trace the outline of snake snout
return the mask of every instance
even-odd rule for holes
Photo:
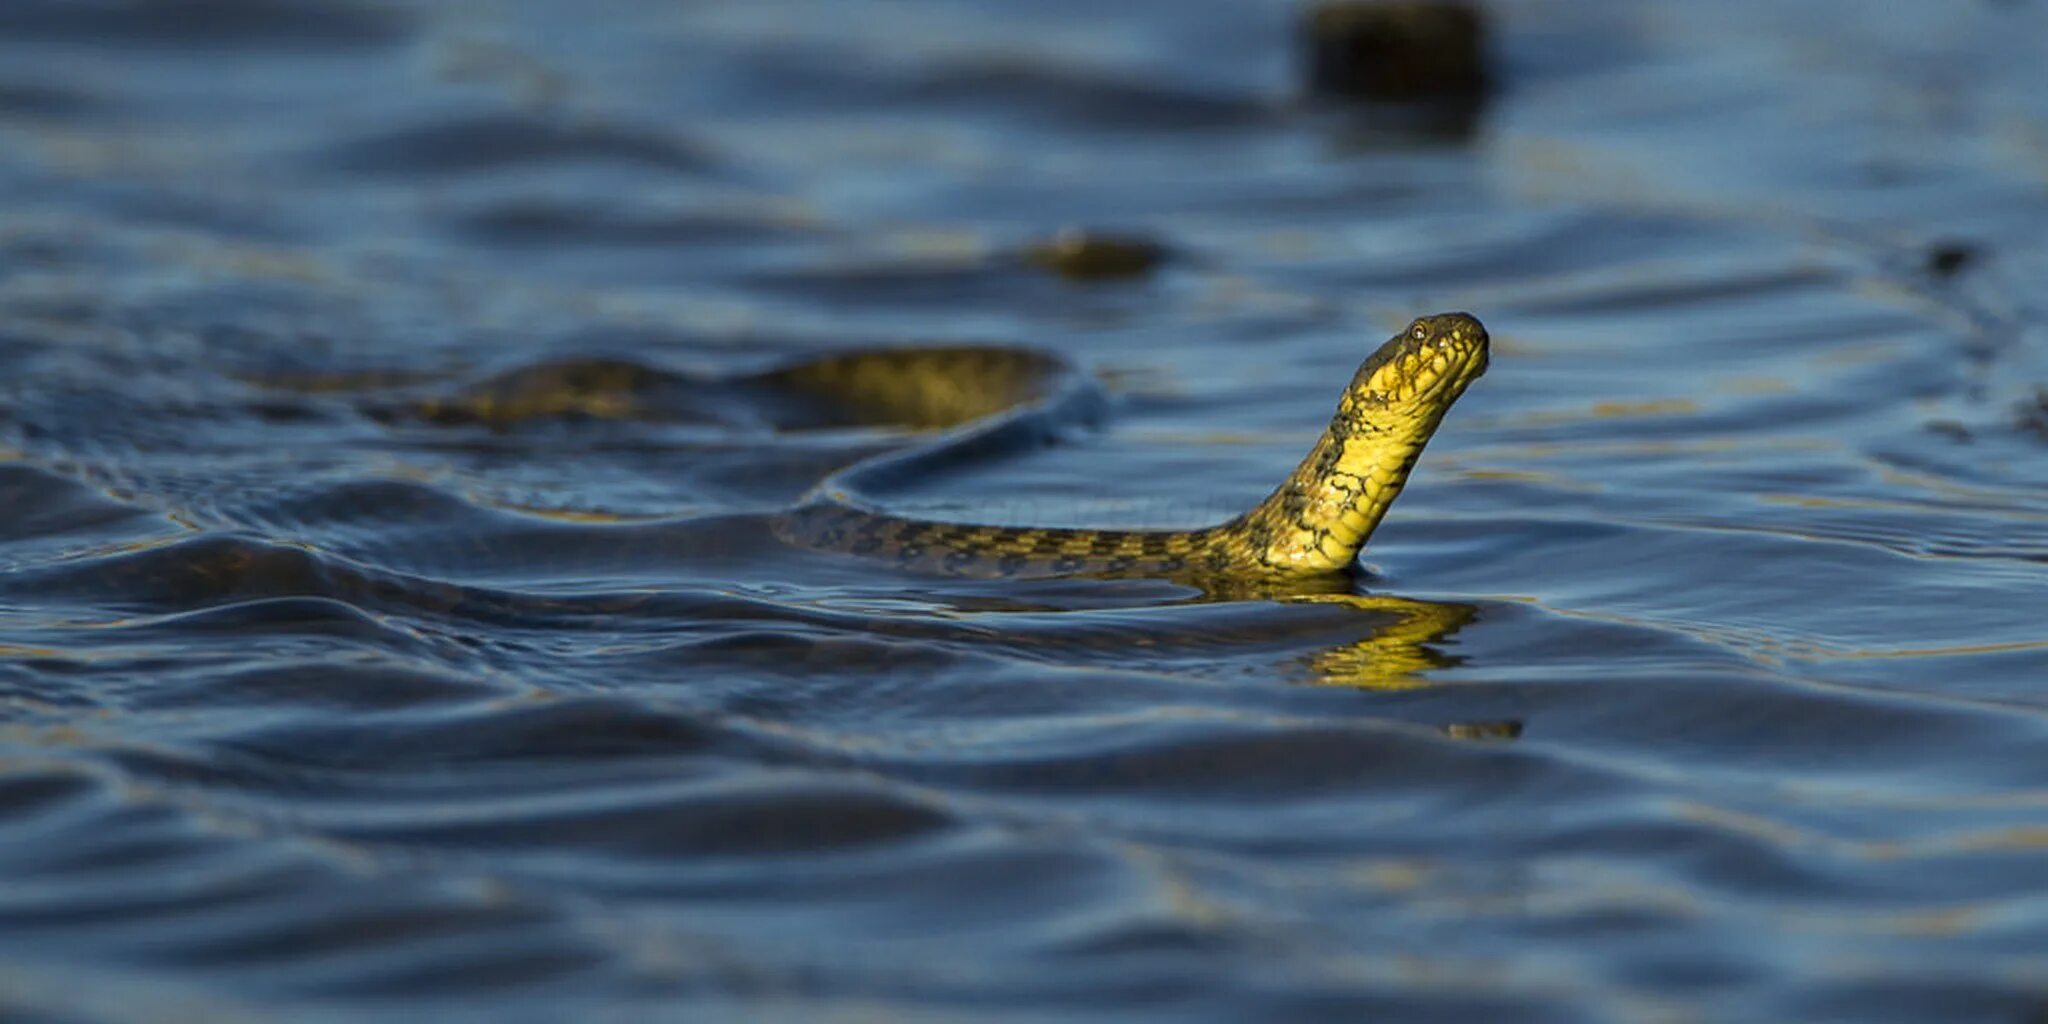
[[[1474,317],[1467,313],[1453,312],[1422,318],[1415,323],[1423,328],[1421,340],[1425,349],[1467,359],[1476,358],[1483,364],[1488,353],[1490,339],[1485,327]]]

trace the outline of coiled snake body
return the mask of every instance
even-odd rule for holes
[[[973,576],[1296,576],[1347,569],[1405,484],[1412,467],[1449,408],[1488,365],[1489,340],[1483,325],[1466,313],[1446,313],[1417,319],[1366,359],[1344,391],[1329,426],[1297,468],[1259,505],[1228,522],[1193,530],[1109,530],[982,525],[906,518],[884,511],[863,494],[963,460],[979,449],[1043,429],[1049,413],[1067,413],[1087,398],[1069,388],[1020,398],[936,443],[857,463],[827,477],[794,507],[777,517],[776,532],[791,543],[886,559],[915,569]],[[998,391],[1037,367],[1001,365],[989,350],[934,350],[907,356],[924,362],[909,375],[870,356],[816,362],[786,371],[782,383],[844,401],[892,407],[904,419],[941,423],[959,420],[965,405],[991,402],[963,380],[995,381]],[[1025,364],[1045,357],[995,350]]]

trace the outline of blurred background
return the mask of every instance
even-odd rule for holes
[[[0,5],[0,1018],[10,1021],[633,1020],[2040,1020],[2048,999],[2048,355],[2041,282],[2048,279],[2048,7],[2032,2],[1300,4],[1285,0],[694,0],[8,0]],[[1161,580],[940,580],[778,543],[766,522],[830,469],[919,439],[887,424],[821,423],[740,383],[764,368],[885,345],[1020,345],[1072,361],[1108,395],[1101,422],[1048,446],[915,481],[895,506],[944,519],[1176,527],[1224,518],[1260,499],[1308,448],[1357,362],[1412,316],[1457,308],[1489,324],[1494,366],[1452,413],[1346,592],[1228,595]]]

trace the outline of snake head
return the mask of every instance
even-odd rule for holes
[[[1486,329],[1475,317],[1459,311],[1418,318],[1400,333],[1389,339],[1361,366],[1346,394],[1346,405],[1410,410],[1427,415],[1440,415],[1489,364],[1489,339]]]

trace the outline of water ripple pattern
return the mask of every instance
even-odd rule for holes
[[[2048,179],[2048,9],[2039,4],[1501,2],[1492,8],[1498,91],[1467,120],[1429,126],[1301,98],[1286,0],[1077,2],[744,0],[430,3],[419,0],[12,0],[0,6],[0,1019],[32,1021],[2037,1020],[2048,994]],[[1026,524],[1191,527],[1254,504],[1307,450],[1357,361],[1414,314],[1469,308],[1493,331],[1494,367],[1452,414],[1348,586],[1226,594],[1161,580],[946,580],[777,541],[771,517],[828,472],[911,441],[913,430],[756,385],[802,360],[904,345],[1008,347],[1058,355],[1102,382],[1101,415],[1030,448],[911,480],[893,505],[929,517]],[[1111,281],[1055,274],[1045,244],[1074,224],[1145,239],[1142,260]]]

